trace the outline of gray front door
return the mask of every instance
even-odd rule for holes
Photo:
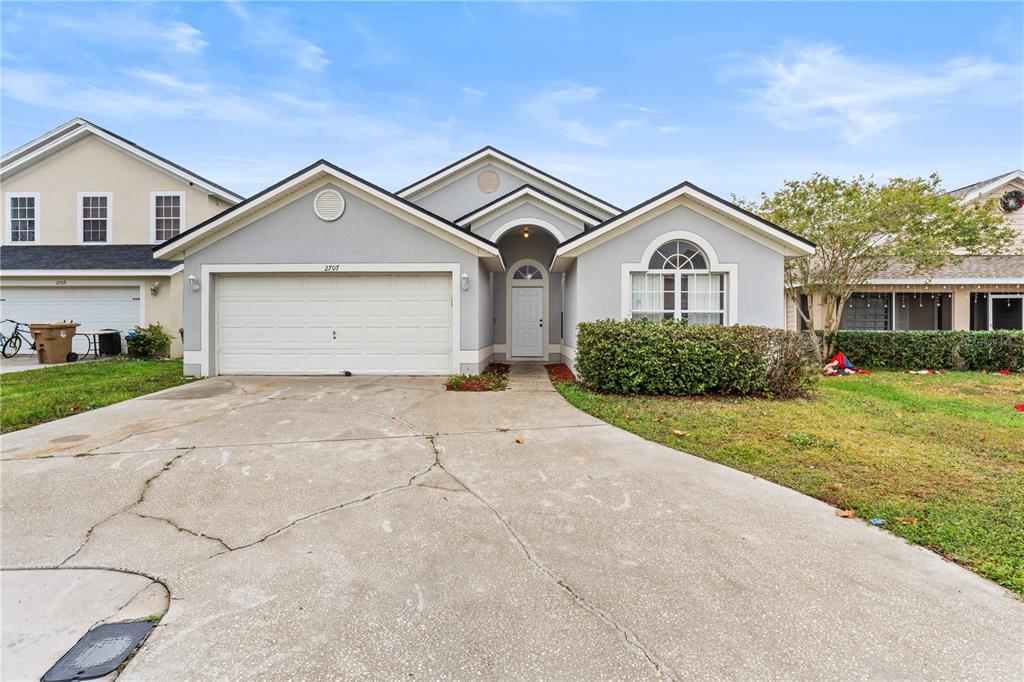
[[[513,287],[512,292],[512,330],[511,353],[512,357],[540,357],[543,353],[543,287]]]

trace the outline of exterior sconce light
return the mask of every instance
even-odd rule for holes
[[[523,237],[524,239],[528,239],[530,235],[529,228],[528,226],[523,228]]]
[[[194,274],[190,274],[187,279],[187,282],[190,290],[197,293],[200,289],[200,284],[198,280]]]
[[[461,282],[461,290],[465,291],[469,290],[470,283],[470,279],[468,273],[463,273],[460,278]]]
[[[158,281],[152,284],[149,290],[152,296],[157,296],[159,291],[161,287],[161,283]]]

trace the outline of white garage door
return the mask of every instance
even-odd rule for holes
[[[81,322],[80,330],[115,329],[126,332],[140,323],[140,290],[138,286],[72,286],[18,287],[6,286],[0,293],[0,319],[11,319],[28,324],[35,323],[70,321]],[[88,342],[83,338],[74,338],[73,348],[81,354],[85,351]],[[4,322],[3,329],[5,335],[12,331],[13,325]],[[27,344],[22,344],[22,354],[32,352]]]
[[[224,374],[337,374],[342,372],[408,374],[448,374],[452,365],[451,274],[369,274],[341,273],[302,275],[222,275],[216,281],[218,372]]]

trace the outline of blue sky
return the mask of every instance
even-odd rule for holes
[[[951,188],[1024,166],[1024,7],[1021,3],[769,4],[315,3],[2,3],[2,148],[6,152],[77,115],[90,119],[243,194],[253,193],[321,157],[394,190],[489,143],[620,205],[628,207],[685,179],[723,195],[751,196],[817,170],[832,174],[920,175],[938,171]]]

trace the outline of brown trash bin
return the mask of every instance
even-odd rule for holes
[[[73,338],[80,323],[42,323],[29,325],[30,331],[34,338],[39,361],[42,364],[56,364],[66,362],[70,359],[77,359],[77,356],[71,357]]]

